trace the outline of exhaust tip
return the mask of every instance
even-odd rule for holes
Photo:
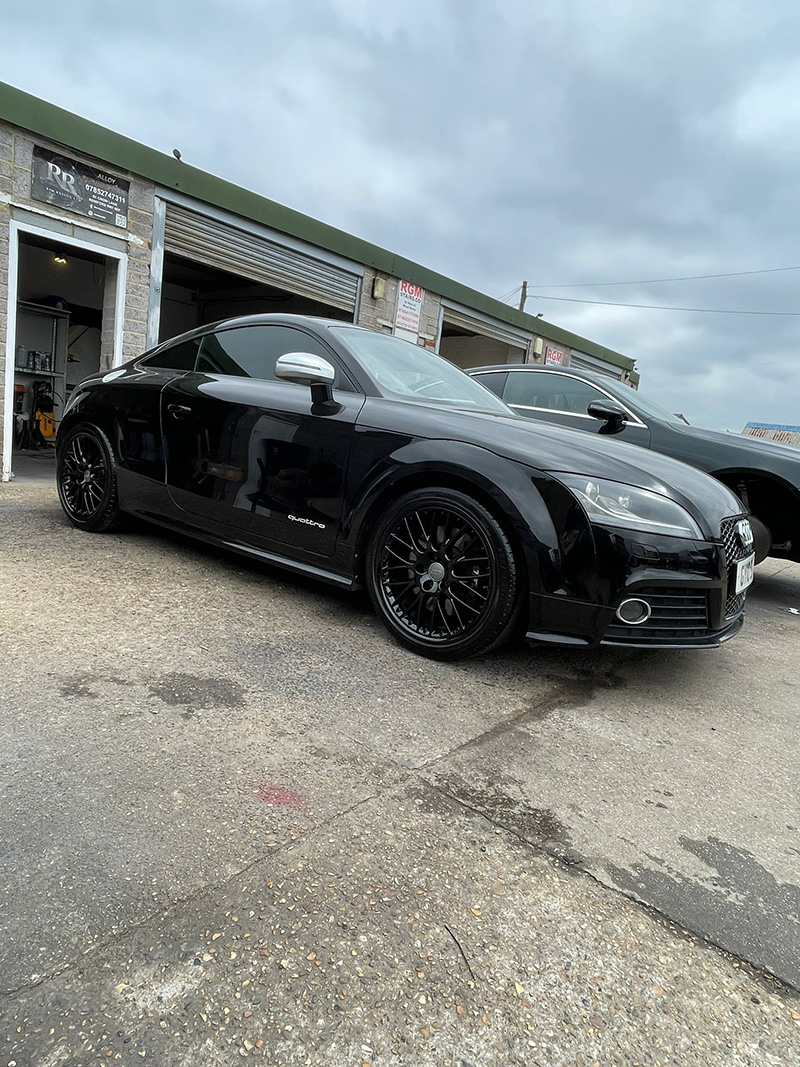
[[[651,617],[652,609],[650,605],[646,600],[639,598],[628,598],[621,603],[615,613],[617,618],[626,625],[635,626],[642,625]]]

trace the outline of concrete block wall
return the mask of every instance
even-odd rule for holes
[[[561,366],[567,367],[570,363],[570,350],[564,346],[556,343],[543,336],[535,335],[530,343],[529,350],[528,362],[539,364],[546,364],[546,359],[547,349],[550,348],[561,354]],[[540,351],[535,351],[538,347]]]
[[[358,324],[381,332],[392,333],[397,305],[397,297],[400,279],[379,272],[367,266],[364,273],[359,307]],[[424,341],[426,347],[434,347],[436,339],[441,302],[438,295],[425,290],[420,323],[420,339]],[[373,289],[376,278],[383,282],[384,292],[382,297],[373,297]]]
[[[438,295],[425,290],[424,294],[420,328],[420,336],[424,338],[426,347],[434,347],[436,340],[440,314],[441,300]]]
[[[5,374],[5,346],[7,327],[9,240],[9,221],[19,209],[35,212],[36,224],[46,229],[51,219],[56,220],[55,240],[74,231],[83,231],[87,240],[98,237],[97,244],[103,243],[97,231],[122,242],[122,249],[128,253],[128,271],[124,312],[123,358],[129,358],[144,350],[149,289],[154,197],[153,184],[96,160],[4,123],[0,123],[0,382]],[[60,152],[67,156],[116,175],[130,182],[128,225],[127,231],[31,199],[32,157],[34,144]],[[109,315],[104,321],[101,366],[110,367],[113,359],[113,331]],[[113,308],[116,262],[110,259],[107,265],[104,310]],[[3,406],[0,402],[0,442],[2,438]]]
[[[127,360],[142,352],[146,348],[147,316],[149,296],[155,190],[154,185],[125,174],[131,182],[129,198],[128,227],[129,236],[125,311],[125,326],[123,336],[123,359]]]
[[[505,344],[501,341],[481,336],[451,336],[442,338],[440,345],[440,354],[462,369],[468,369],[481,366],[505,363],[518,364],[525,362],[526,349]]]

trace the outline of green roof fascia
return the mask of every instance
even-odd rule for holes
[[[445,298],[521,329],[604,360],[628,371],[632,371],[634,360],[537,317],[519,311],[497,300],[412,261],[160,152],[0,81],[0,118],[16,126],[187,196],[259,223],[391,276],[405,279]]]

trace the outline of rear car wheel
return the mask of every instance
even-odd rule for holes
[[[366,565],[367,586],[375,611],[398,640],[416,652],[439,660],[455,660],[487,652],[509,638],[519,612],[522,586],[512,547],[503,529],[487,509],[466,494],[444,487],[413,490],[392,503],[377,523],[369,543]]]
[[[57,457],[57,487],[62,506],[72,524],[81,529],[92,532],[105,532],[118,528],[125,519],[119,508],[116,471],[112,448],[105,434],[97,427],[87,424],[82,424],[72,428],[58,444]]]

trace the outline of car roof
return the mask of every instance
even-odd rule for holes
[[[253,325],[273,325],[331,327],[344,327],[361,330],[367,329],[350,321],[318,316],[278,313],[258,313],[219,320],[194,327],[190,330],[163,340],[127,362],[134,362],[152,355],[163,348],[198,337],[210,331]]]
[[[477,373],[519,371],[543,373],[565,373],[580,376],[601,386],[610,384],[626,385],[620,379],[582,368],[568,366],[550,366],[538,364],[507,364],[492,365],[470,368],[466,372],[472,376]]]
[[[219,320],[196,327],[179,336],[186,337],[196,334],[218,329],[245,325],[274,324],[317,326],[329,327],[334,326],[346,326],[358,329],[365,329],[350,321],[326,317],[297,314],[275,313],[259,313],[237,316]]]

